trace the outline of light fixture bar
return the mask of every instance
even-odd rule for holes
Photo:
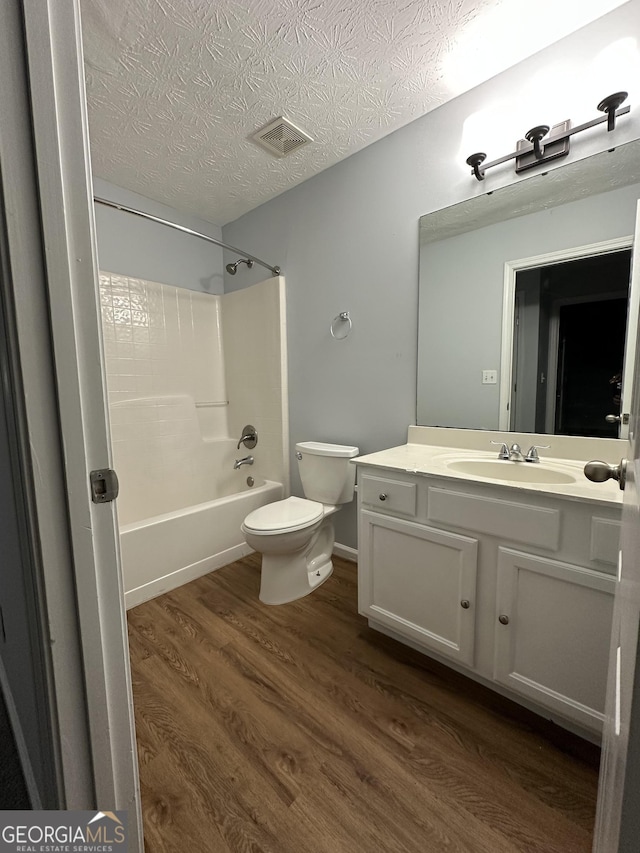
[[[628,114],[631,106],[617,108],[627,97],[627,92],[618,92],[601,101],[598,107],[605,114],[592,120],[571,128],[552,133],[549,137],[544,136],[550,128],[541,125],[526,134],[531,144],[524,144],[515,151],[486,163],[486,154],[480,152],[473,154],[465,162],[472,167],[472,174],[481,182],[484,178],[484,173],[490,168],[535,152],[537,164],[546,162],[544,154],[545,148],[555,143],[566,140],[578,133],[606,122],[608,133],[615,128],[615,121],[618,117]],[[554,159],[559,154],[553,154]]]

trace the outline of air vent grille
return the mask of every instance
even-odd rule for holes
[[[313,140],[310,136],[283,117],[278,117],[249,138],[255,143],[277,157],[284,157],[292,153]]]

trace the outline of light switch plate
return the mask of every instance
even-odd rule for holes
[[[482,370],[482,384],[497,384],[497,370],[492,370]]]

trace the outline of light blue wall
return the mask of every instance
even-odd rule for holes
[[[282,267],[287,286],[291,447],[296,441],[312,439],[357,444],[364,453],[405,442],[407,426],[415,421],[418,287],[418,220],[421,215],[515,181],[512,166],[495,168],[481,185],[471,177],[463,159],[473,151],[463,151],[462,136],[465,119],[499,104],[508,117],[535,74],[552,66],[574,69],[572,80],[580,80],[580,72],[600,51],[640,30],[640,4],[633,1],[555,45],[294,188],[223,228],[224,241],[251,248],[252,252]],[[612,144],[603,130],[577,136],[569,160],[587,156]],[[355,506],[351,505],[337,516],[337,541],[353,547],[357,544]],[[636,106],[615,131],[617,145],[640,137],[640,110]],[[334,341],[328,332],[332,318],[349,309],[355,326],[348,340]],[[489,149],[490,159],[514,150],[516,140],[528,128],[518,125],[501,141],[499,150]],[[255,269],[225,280],[225,289],[237,289],[260,279],[263,274]],[[595,117],[597,100],[610,92],[593,91],[593,113],[579,120]],[[293,493],[302,494],[292,458]],[[546,119],[534,110],[529,127]],[[550,115],[548,121],[563,120],[568,115]],[[616,88],[631,87],[635,81],[627,80]],[[566,108],[573,120],[571,99]]]
[[[98,262],[101,270],[214,294],[223,293],[223,252],[221,248],[196,237],[187,235],[176,230],[100,204],[95,204],[96,225],[98,244]],[[94,178],[94,196],[117,202],[203,233],[216,239],[221,240],[221,229],[196,217],[178,211],[173,208],[150,200],[138,194],[116,186],[98,178]]]

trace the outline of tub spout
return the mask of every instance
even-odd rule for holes
[[[253,456],[248,456],[243,458],[235,460],[234,465],[234,470],[238,470],[244,465],[254,465],[254,460]]]

